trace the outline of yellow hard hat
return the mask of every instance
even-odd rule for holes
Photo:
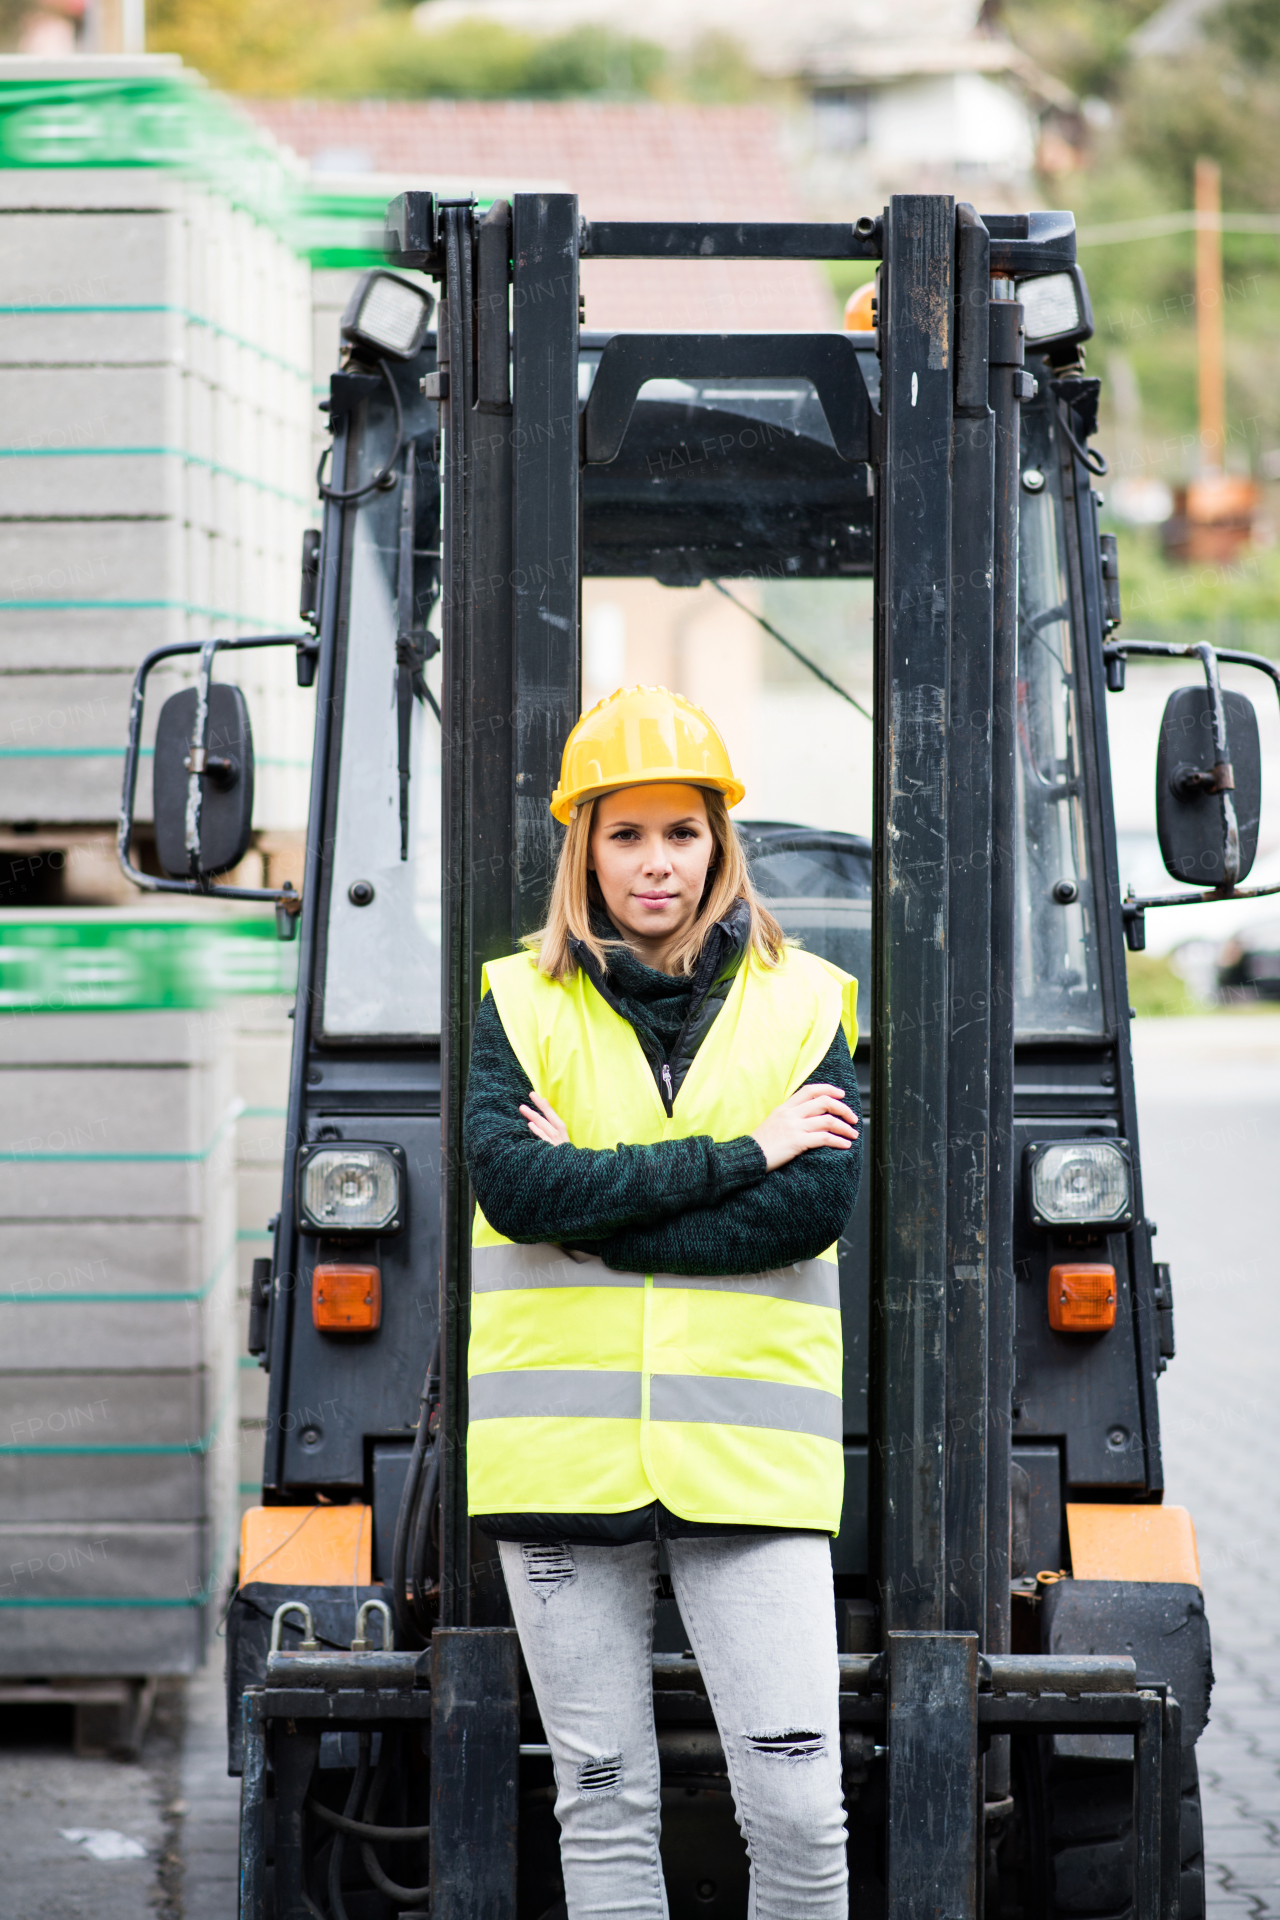
[[[730,807],[742,800],[746,790],[733,774],[727,750],[717,728],[700,708],[664,688],[639,686],[615,691],[582,715],[565,742],[559,783],[549,803],[552,815],[566,825],[577,803],[617,788],[661,782],[691,784],[720,791]]]

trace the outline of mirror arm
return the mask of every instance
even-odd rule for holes
[[[1199,892],[1150,897],[1137,897],[1130,892],[1121,902],[1126,943],[1130,951],[1145,951],[1145,913],[1147,909],[1211,903],[1228,900],[1242,900],[1280,894],[1280,881],[1269,885],[1249,888],[1226,887]]]
[[[287,882],[283,888],[246,888],[221,885],[199,877],[182,880],[144,874],[134,863],[131,853],[146,685],[152,670],[165,659],[196,654],[200,659],[195,722],[189,764],[186,846],[194,868],[199,860],[200,772],[218,772],[218,762],[209,762],[206,743],[208,694],[214,655],[221,651],[235,651],[268,646],[295,646],[300,654],[318,649],[314,634],[308,633],[173,643],[153,650],[141,662],[133,682],[117,838],[117,859],[126,878],[140,890],[268,902],[276,905],[278,921],[283,915],[291,929],[301,908],[301,895]]]
[[[1161,642],[1105,640],[1102,649],[1105,664],[1122,660],[1128,655],[1143,655],[1159,657],[1201,657],[1208,655],[1217,663],[1238,664],[1256,669],[1271,678],[1280,701],[1280,665],[1266,657],[1234,649],[1218,649],[1206,642],[1182,644]],[[1213,686],[1211,682],[1210,696],[1213,700]],[[1223,732],[1225,740],[1225,714]]]

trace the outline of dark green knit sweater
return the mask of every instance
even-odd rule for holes
[[[605,1150],[554,1147],[530,1133],[518,1110],[531,1091],[490,996],[481,1007],[474,1028],[464,1123],[464,1149],[477,1199],[490,1225],[509,1239],[526,1244],[553,1242],[595,1253],[613,1270],[701,1275],[756,1272],[814,1257],[839,1237],[857,1201],[862,1147],[813,1149],[771,1173],[750,1134],[719,1144],[706,1136]],[[716,929],[694,977],[673,977],[648,968],[623,946],[610,951],[608,975],[595,984],[634,1028],[665,1097],[664,1066],[676,1096],[695,1051],[712,1024],[743,955],[745,927],[732,920]],[[809,1078],[844,1088],[848,1104],[859,1110],[854,1068],[842,1029],[838,1026],[826,1055]]]

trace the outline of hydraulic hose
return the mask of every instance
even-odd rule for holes
[[[366,1815],[375,1817],[391,1767],[393,1747],[399,1746],[388,1731],[383,1732],[383,1751],[369,1784],[371,1735],[359,1734],[358,1761],[341,1815],[310,1796],[307,1802],[308,1810],[334,1831],[328,1871],[329,1920],[350,1920],[342,1894],[341,1871],[347,1835],[360,1839],[363,1869],[375,1887],[397,1902],[417,1903],[429,1899],[429,1887],[405,1888],[388,1876],[373,1851],[372,1843],[403,1844],[428,1840],[430,1825],[396,1827],[379,1825],[374,1818],[356,1818],[368,1787]],[[319,1907],[304,1891],[304,1903],[313,1920],[327,1920]]]
[[[323,479],[324,468],[330,450],[327,446],[322,453],[316,474],[317,485],[322,498],[340,503],[351,503],[387,486],[404,443],[404,427],[403,410],[398,389],[387,361],[382,357],[378,362],[381,374],[390,391],[396,420],[396,438],[391,454],[383,467],[372,479],[361,486],[345,490],[330,486]]]
[[[359,1734],[357,1765],[347,1797],[343,1817],[335,1816],[313,1799],[310,1803],[312,1810],[338,1826],[340,1818],[344,1825],[358,1809],[363,1798],[369,1776],[371,1736],[365,1731]],[[349,1920],[341,1891],[341,1871],[345,1844],[344,1833],[341,1827],[334,1837],[329,1863],[328,1884],[331,1920]]]
[[[389,1877],[378,1862],[371,1843],[367,1840],[361,1843],[361,1857],[365,1871],[372,1883],[390,1899],[411,1905],[427,1901],[430,1896],[430,1886],[411,1888],[400,1885]],[[369,1791],[365,1813],[368,1823],[373,1824],[389,1772],[389,1760],[392,1748],[398,1744],[384,1731],[382,1749]],[[420,1830],[406,1829],[397,1837],[403,1839]]]
[[[428,1487],[423,1486],[424,1470],[430,1437],[429,1430],[432,1395],[439,1351],[438,1338],[425,1373],[421,1394],[417,1427],[398,1510],[393,1549],[392,1602],[398,1637],[406,1646],[426,1644],[430,1629],[425,1610],[425,1596],[419,1598],[419,1583],[416,1577],[412,1605],[408,1586],[411,1548],[417,1550],[419,1493],[427,1493],[433,1506],[438,1485],[438,1457],[435,1448],[431,1448],[433,1473],[428,1474]]]
[[[409,1580],[409,1608],[424,1639],[429,1638],[431,1625],[426,1578],[426,1561],[431,1545],[438,1500],[440,1469],[439,1449],[437,1444],[431,1448],[422,1478],[415,1513],[408,1570]]]
[[[429,1838],[430,1830],[429,1825],[402,1828],[379,1826],[338,1813],[311,1799],[309,1808],[326,1823],[344,1835],[385,1842],[418,1841]]]

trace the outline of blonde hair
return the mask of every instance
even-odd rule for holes
[[[757,897],[735,824],[730,820],[724,796],[714,789],[701,789],[714,848],[700,909],[687,933],[672,955],[672,973],[692,975],[712,925],[724,918],[739,901],[746,903],[750,917],[748,952],[770,967],[780,964],[786,940],[779,923]],[[541,930],[526,937],[524,944],[538,952],[540,972],[556,980],[571,978],[577,966],[570,941],[581,942],[602,969],[607,968],[609,949],[625,945],[625,941],[602,939],[591,925],[592,906],[603,907],[603,897],[588,864],[596,798],[576,805],[560,850],[546,924]]]

